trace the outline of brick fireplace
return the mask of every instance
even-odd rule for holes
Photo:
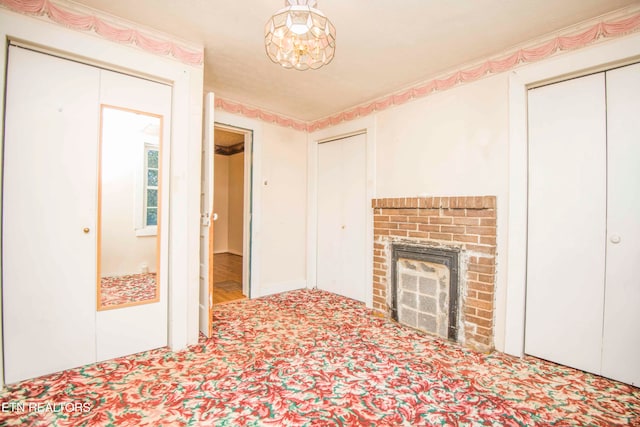
[[[373,199],[374,216],[373,309],[397,318],[397,300],[395,280],[392,276],[399,267],[394,258],[394,247],[420,247],[429,250],[454,252],[458,254],[456,261],[457,287],[456,300],[448,303],[458,305],[457,318],[449,319],[449,323],[458,324],[455,338],[450,332],[444,336],[481,351],[493,350],[493,331],[496,241],[496,196],[480,196],[476,197],[434,197]],[[437,270],[435,263],[432,268],[421,268],[426,271]],[[409,288],[408,297],[414,296]],[[420,293],[415,298],[425,298]],[[411,266],[403,259],[404,266]],[[425,281],[431,280],[425,276]]]

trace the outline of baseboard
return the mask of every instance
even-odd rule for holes
[[[307,284],[306,280],[302,279],[300,280],[294,280],[290,281],[265,284],[261,286],[257,287],[252,290],[251,298],[255,298],[274,294],[300,289],[307,289]]]
[[[214,251],[214,255],[225,254],[230,254],[239,256],[243,256],[243,254],[244,253],[231,250],[223,250],[219,251]]]

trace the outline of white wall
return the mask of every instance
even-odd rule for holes
[[[169,344],[175,351],[197,342],[198,334],[198,299],[199,223],[192,218],[199,218],[200,202],[200,166],[202,115],[203,69],[199,66],[190,66],[168,58],[150,54],[139,49],[108,41],[93,34],[72,30],[45,20],[22,15],[0,8],[0,39],[5,42],[0,50],[0,68],[6,71],[7,59],[7,39],[17,39],[77,58],[86,58],[105,67],[152,76],[173,85],[172,105],[171,137],[181,143],[173,144],[170,154],[171,160],[171,207],[162,217],[170,222],[168,245],[164,245],[162,258],[169,268],[161,268],[161,271],[169,272]],[[4,117],[4,89],[0,93],[0,117]],[[5,88],[5,71],[0,74],[0,87]],[[0,127],[0,134],[5,133]]]
[[[238,255],[242,255],[243,251],[243,223],[244,201],[244,153],[242,152],[229,156],[229,168],[228,213],[229,217],[228,230],[228,252]]]
[[[214,212],[218,215],[217,219],[214,223],[214,253],[221,253],[228,252],[229,248],[229,156],[214,154],[214,160],[215,164],[214,169],[214,199],[213,206]]]
[[[503,74],[435,94],[429,97],[380,112],[377,116],[377,197],[388,197],[430,195],[457,195],[506,194],[507,162],[507,135],[508,116],[507,103],[508,97],[507,76]]]
[[[307,188],[307,158],[306,133],[274,125],[266,124],[264,128],[264,137],[262,175],[262,225],[263,253],[261,264],[263,286],[275,292],[292,287],[306,287],[306,256]]]
[[[231,156],[215,154],[214,183],[214,212],[219,216],[215,222],[214,237],[214,253],[223,253],[227,252],[243,256],[244,174],[244,153],[237,153]]]

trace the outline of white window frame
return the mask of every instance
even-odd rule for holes
[[[146,140],[142,145],[142,149],[140,150],[141,158],[138,163],[140,166],[136,185],[135,198],[136,213],[135,216],[135,231],[137,237],[153,236],[157,236],[157,225],[148,226],[146,222],[147,216],[147,191],[149,187],[147,183],[148,167],[148,160],[147,155],[150,150],[155,150],[159,152],[159,143]],[[158,185],[154,187],[158,193],[158,204],[157,208],[159,214],[159,202],[160,190],[159,186],[160,182],[158,180]],[[158,164],[158,179],[160,179],[159,172],[160,168],[160,164]]]

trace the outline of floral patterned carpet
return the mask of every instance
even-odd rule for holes
[[[374,316],[359,303],[324,291],[300,290],[254,300],[246,300],[218,306],[215,316],[215,336],[179,353],[161,349],[84,367],[14,385],[0,394],[0,426],[69,426],[385,426],[593,426],[640,425],[640,389],[532,358],[516,359],[500,353],[480,354]]]
[[[101,277],[101,307],[106,307],[123,304],[152,300],[156,298],[156,273],[143,273],[130,275]]]

